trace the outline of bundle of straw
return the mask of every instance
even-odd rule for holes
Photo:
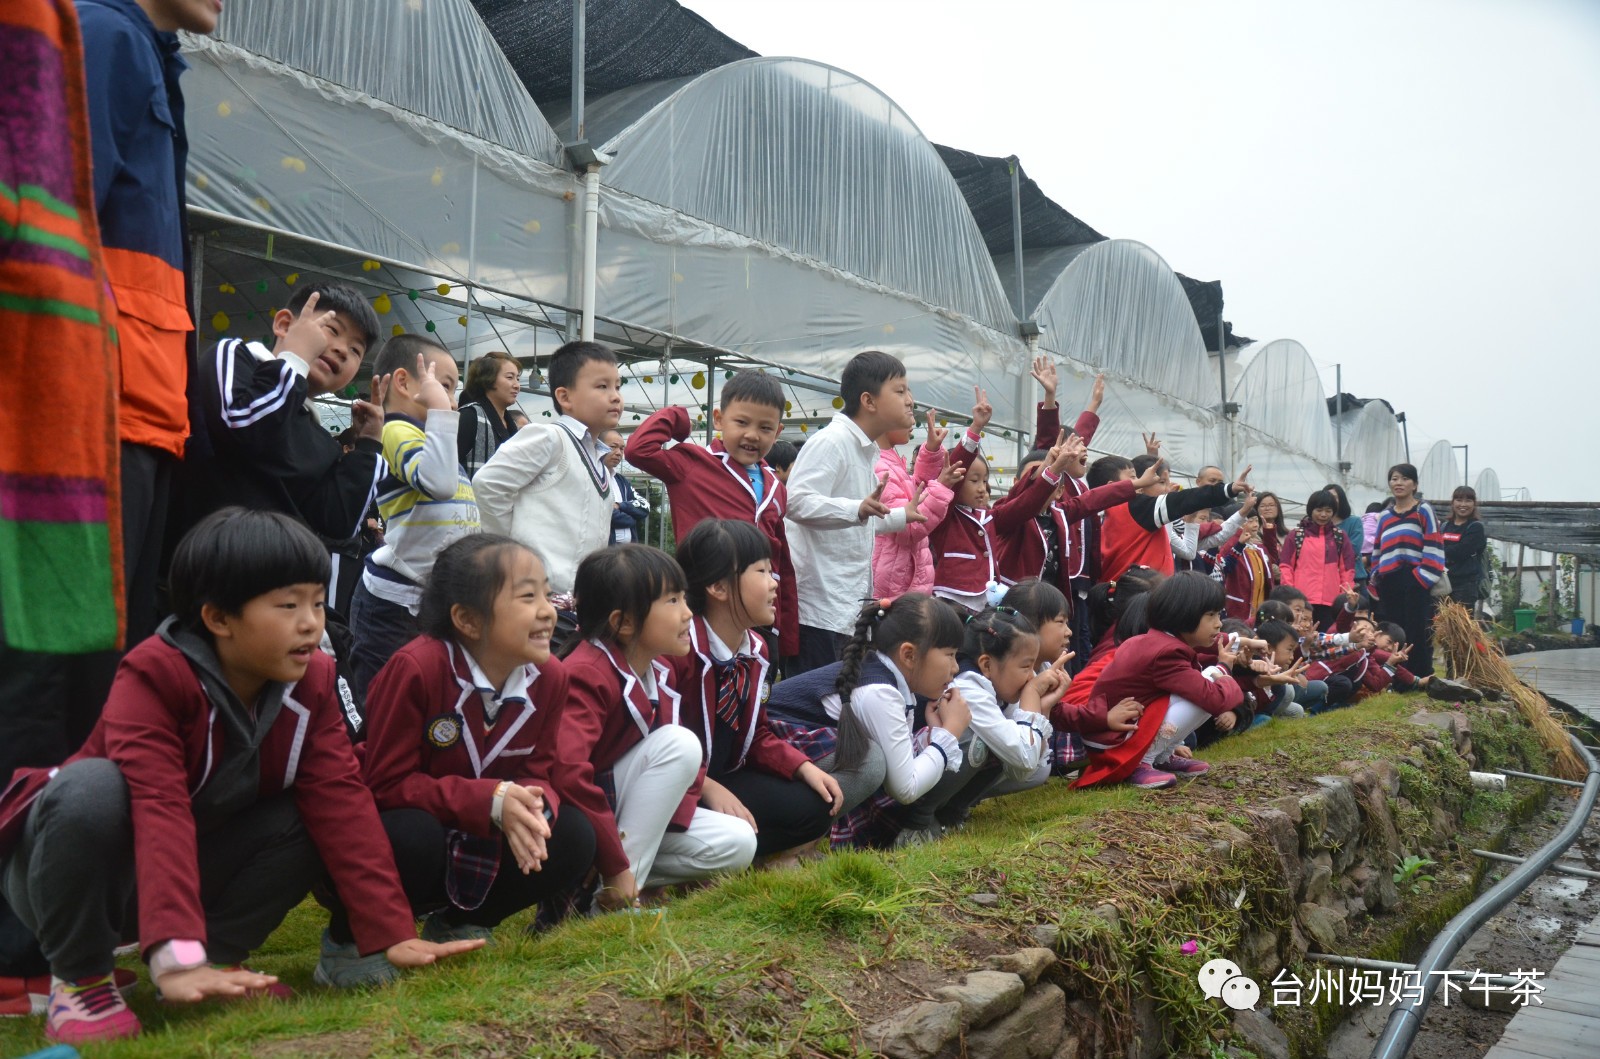
[[[1453,677],[1480,689],[1501,692],[1509,698],[1534,730],[1541,743],[1553,759],[1553,774],[1564,779],[1581,780],[1587,776],[1587,769],[1572,749],[1565,729],[1553,715],[1551,706],[1544,696],[1521,681],[1496,642],[1486,636],[1467,608],[1453,601],[1441,600],[1437,609],[1434,625],[1435,651],[1444,656]]]

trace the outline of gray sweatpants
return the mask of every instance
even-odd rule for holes
[[[133,839],[127,785],[118,766],[106,759],[86,759],[64,766],[35,800],[18,845],[0,867],[0,886],[16,915],[37,936],[54,976],[71,981],[106,975],[114,968],[113,948],[137,933]],[[198,840],[199,889],[206,920],[204,940],[210,962],[229,965],[242,962],[305,896],[322,875],[322,863],[289,793],[254,803]],[[152,944],[170,939],[148,938]]]
[[[875,743],[868,742],[866,755],[858,765],[848,770],[837,770],[837,753],[831,753],[814,762],[817,766],[834,777],[839,784],[843,795],[844,807],[838,815],[842,815],[858,807],[878,791],[886,780],[887,772],[886,758],[881,748]]]

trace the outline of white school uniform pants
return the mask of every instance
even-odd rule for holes
[[[618,759],[613,769],[617,803],[615,817],[622,845],[639,886],[676,884],[747,867],[754,857],[757,839],[753,828],[741,819],[697,807],[687,832],[668,833],[667,826],[697,774],[702,760],[700,743],[690,729],[674,724],[656,729]]]
[[[1145,765],[1154,765],[1164,763],[1170,758],[1175,747],[1183,743],[1184,739],[1213,716],[1189,700],[1175,694],[1170,696],[1167,712],[1161,730],[1142,759]]]

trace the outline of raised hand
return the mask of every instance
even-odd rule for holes
[[[309,364],[315,362],[327,349],[329,342],[329,328],[334,325],[337,314],[333,309],[320,313],[316,310],[321,294],[313,292],[286,331],[283,341],[284,348],[294,353]]]
[[[1043,405],[1047,408],[1055,407],[1058,384],[1058,370],[1053,358],[1046,355],[1036,355],[1032,361],[1031,375],[1041,386],[1044,391]]]
[[[890,510],[881,500],[887,481],[887,475],[883,475],[879,479],[877,486],[861,503],[858,509],[858,521],[864,521],[871,517],[883,517],[889,514]]]
[[[942,450],[948,434],[948,429],[939,425],[937,411],[930,407],[927,412],[927,436],[926,447],[931,450]]]
[[[971,413],[972,419],[971,428],[974,433],[981,435],[991,420],[993,413],[993,408],[988,399],[985,390],[979,387],[974,386],[975,402]]]
[[[950,460],[947,455],[945,464],[938,477],[939,482],[952,490],[961,483],[967,470],[967,466]]]
[[[1254,491],[1247,479],[1253,469],[1252,465],[1247,465],[1229,489],[1229,495],[1237,497],[1242,496],[1252,496]]]
[[[904,507],[906,524],[928,522],[928,517],[919,511],[918,506],[923,499],[922,490],[923,482],[914,480],[912,491],[908,500]]]
[[[1239,659],[1239,651],[1234,642],[1227,634],[1219,633],[1216,642],[1217,664],[1225,670],[1230,670]]]
[[[1069,435],[1064,432],[1058,436],[1058,442],[1049,450],[1047,468],[1057,476],[1061,475],[1072,462],[1074,454],[1072,442],[1076,440],[1076,434]]]
[[[1145,450],[1148,455],[1159,457],[1160,451],[1161,443],[1157,436],[1156,432],[1153,431],[1147,435],[1142,434],[1145,446]]]
[[[1104,374],[1097,374],[1094,382],[1090,400],[1085,410],[1092,414],[1097,414],[1104,400],[1106,383]]]
[[[1258,497],[1252,492],[1243,499],[1245,500],[1241,503],[1240,512],[1245,515],[1248,520],[1255,509]],[[1259,523],[1256,528],[1258,534],[1259,532]]]
[[[358,436],[367,438],[381,442],[384,419],[383,405],[392,381],[392,375],[374,376],[371,381],[371,401],[356,400],[351,403],[351,425],[356,428]]]
[[[1159,461],[1150,466],[1140,475],[1131,481],[1136,491],[1157,485],[1161,480],[1162,473],[1165,469],[1165,464]]]
[[[451,405],[451,396],[437,379],[435,363],[420,353],[417,358],[417,364],[415,376],[418,381],[417,399],[429,410],[448,410]]]

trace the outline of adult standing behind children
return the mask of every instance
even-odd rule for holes
[[[1392,499],[1379,515],[1369,572],[1369,594],[1375,599],[1378,620],[1400,625],[1413,645],[1410,670],[1420,678],[1432,675],[1432,628],[1435,606],[1432,590],[1445,570],[1445,553],[1437,519],[1431,507],[1418,494],[1418,472],[1414,465],[1403,463],[1391,467],[1388,478]]]
[[[190,370],[189,257],[184,182],[188,149],[180,78],[187,65],[179,54],[178,29],[205,36],[215,30],[220,7],[181,0],[77,0],[84,50],[95,198],[107,276],[117,307],[116,330],[120,365],[117,431],[121,444],[121,506],[128,648],[153,633],[157,621],[156,586],[175,474],[190,430],[186,393]]]
[[[356,699],[364,702],[367,686],[391,656],[419,633],[417,617],[436,556],[458,539],[481,529],[472,485],[457,461],[456,365],[449,351],[434,338],[406,333],[389,339],[374,364],[374,375],[389,379],[384,406],[383,455],[386,472],[377,503],[386,527],[384,544],[368,558],[348,611],[353,639],[350,659]]]
[[[612,508],[611,468],[604,462],[610,450],[600,436],[617,425],[623,406],[617,356],[611,349],[594,342],[575,341],[564,344],[552,355],[546,374],[559,418],[553,423],[529,424],[505,442],[472,479],[484,531],[511,537],[537,550],[546,560],[552,596],[570,622],[573,609],[570,599],[577,567],[585,556],[607,546],[610,539]]]
[[[457,434],[458,458],[468,477],[475,475],[517,428],[510,413],[520,393],[521,364],[514,358],[503,351],[491,351],[472,361],[467,368],[465,386],[460,398],[460,422]]]
[[[624,458],[626,440],[619,431],[609,430],[600,437],[609,450],[605,459],[606,466],[612,472],[613,504],[611,523],[611,544],[646,543],[643,538],[651,507],[648,499],[636,491],[627,477],[617,472]]]
[[[898,532],[920,516],[911,505],[892,510],[880,500],[885,482],[874,477],[878,437],[890,430],[911,428],[915,425],[914,405],[904,364],[892,355],[876,350],[855,354],[841,374],[842,410],[801,448],[788,481],[789,505],[786,515],[798,592],[799,637],[797,674],[837,661],[853,630],[862,599],[870,595],[873,534]]]
[[[1450,520],[1441,526],[1441,538],[1451,586],[1450,597],[1472,611],[1482,598],[1483,558],[1487,545],[1484,525],[1478,518],[1478,499],[1472,486],[1457,486],[1452,495]]]
[[[779,584],[776,617],[780,657],[793,657],[799,650],[799,610],[794,569],[784,517],[788,501],[784,483],[764,460],[776,444],[782,425],[784,398],[776,378],[756,371],[741,371],[722,388],[719,408],[713,411],[713,427],[720,435],[704,447],[688,443],[693,428],[688,409],[671,405],[652,414],[631,434],[625,451],[628,461],[665,484],[672,513],[675,539],[680,545],[695,526],[709,518],[753,522],[767,538],[771,551],[771,569]]]
[[[360,534],[376,486],[383,473],[382,448],[384,379],[374,378],[371,402],[355,401],[351,407],[352,424],[358,432],[354,449],[347,453],[322,424],[309,403],[312,398],[339,391],[352,381],[367,350],[377,342],[378,321],[362,294],[342,283],[303,284],[272,318],[273,347],[233,338],[220,341],[200,360],[197,435],[204,433],[209,456],[192,453],[188,502],[192,523],[219,508],[232,505],[283,513],[302,521],[327,541],[345,541]]]

